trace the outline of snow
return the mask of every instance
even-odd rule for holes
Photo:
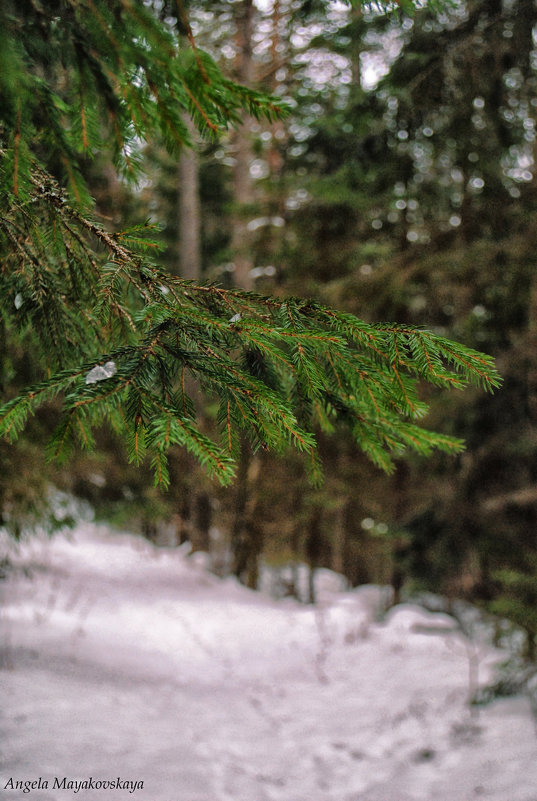
[[[218,579],[179,549],[158,549],[137,538],[85,522],[68,538],[31,539],[10,556],[15,568],[2,583],[2,738],[4,745],[0,798],[45,801],[136,798],[145,801],[473,801],[537,801],[537,740],[529,705],[524,697],[504,698],[478,710],[468,707],[469,655],[478,656],[480,682],[488,681],[501,654],[483,646],[470,646],[450,618],[409,605],[396,606],[382,621],[378,619],[383,590],[371,586],[343,592],[330,580],[321,582],[319,603],[312,607],[246,590],[231,579]],[[143,782],[143,790],[53,789],[54,776],[69,781],[117,779]],[[4,789],[7,783],[41,778],[42,789]]]
[[[103,380],[105,380],[113,376],[117,371],[117,367],[114,361],[108,361],[103,366],[97,365],[88,372],[85,378],[85,382],[87,385],[94,384]]]

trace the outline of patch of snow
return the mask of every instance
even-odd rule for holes
[[[144,801],[448,801],[537,801],[537,744],[529,703],[523,697],[504,698],[478,710],[468,708],[468,654],[462,632],[451,629],[449,617],[404,604],[378,619],[386,591],[371,587],[341,592],[328,574],[316,606],[304,606],[290,599],[278,601],[240,586],[234,579],[218,579],[180,549],[158,549],[140,539],[85,522],[67,538],[34,539],[10,549],[11,570],[2,585],[2,735],[4,754],[0,784],[5,800],[60,801],[73,797],[73,791],[52,789],[53,778],[143,780],[143,790],[79,791],[74,797],[83,801],[138,798]],[[9,779],[38,779],[49,781],[49,787],[25,793],[4,788]],[[491,667],[502,655],[489,648],[483,658]]]
[[[440,613],[432,613],[412,604],[400,604],[390,610],[386,618],[386,624],[393,627],[396,630],[403,630],[409,632],[415,632],[426,633],[430,631],[444,634],[458,629],[457,623],[451,616]]]
[[[102,365],[97,365],[88,372],[85,378],[85,383],[88,385],[93,384],[112,377],[117,371],[117,367],[114,361],[109,361]]]

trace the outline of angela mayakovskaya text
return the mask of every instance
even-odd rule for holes
[[[80,790],[94,790],[98,791],[105,790],[126,790],[132,794],[138,790],[142,790],[144,785],[143,780],[125,780],[118,777],[114,779],[95,779],[92,777],[85,779],[72,779],[65,777],[61,778],[55,777],[51,780],[40,777],[37,779],[28,779],[24,780],[9,778],[4,786],[4,790],[18,790],[24,793],[29,793],[33,790],[41,790],[46,789],[70,791],[77,794]]]

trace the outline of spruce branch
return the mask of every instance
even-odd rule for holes
[[[125,0],[63,0],[67,12],[61,26],[36,3],[27,26],[14,1],[0,7],[0,33],[13,65],[8,77],[0,73],[0,91],[5,101],[0,122],[0,185],[5,201],[0,226],[0,291],[7,300],[1,315],[11,328],[40,348],[46,377],[0,407],[0,435],[13,441],[34,413],[53,398],[61,405],[61,416],[49,450],[57,457],[68,453],[74,441],[91,448],[94,430],[106,420],[123,434],[131,461],[151,460],[157,483],[168,484],[167,454],[174,445],[188,448],[223,484],[231,480],[241,438],[246,434],[253,448],[294,449],[304,453],[314,480],[320,479],[316,432],[345,426],[365,453],[384,470],[392,469],[393,458],[410,449],[426,455],[434,448],[457,452],[461,441],[417,427],[428,408],[418,395],[421,381],[442,388],[461,388],[471,383],[491,391],[500,381],[491,358],[427,331],[389,323],[373,325],[310,300],[270,298],[246,291],[190,282],[166,274],[153,259],[159,249],[148,224],[114,235],[95,217],[83,178],[80,157],[107,149],[119,164],[136,176],[140,141],[158,132],[172,151],[189,143],[182,113],[188,108],[201,133],[210,136],[237,124],[242,110],[271,121],[286,112],[281,100],[229,82],[212,59],[190,40],[190,48],[183,49],[170,28],[161,24],[146,5]],[[216,404],[218,432],[213,441],[205,432],[186,389],[186,376]],[[34,26],[38,25],[47,48],[34,46]],[[46,81],[48,61],[57,63],[58,75]],[[67,190],[49,165],[60,165]]]

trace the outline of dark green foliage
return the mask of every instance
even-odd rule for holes
[[[246,108],[251,115],[271,118],[283,111],[281,102],[226,80],[209,55],[197,49],[179,47],[173,28],[158,21],[151,7],[136,0],[92,0],[88,2],[61,0],[46,6],[26,1],[3,3],[0,12],[0,98],[2,105],[2,152],[1,188],[24,200],[32,191],[31,165],[44,164],[65,179],[76,201],[84,204],[88,200],[79,170],[79,156],[89,158],[104,147],[111,149],[117,168],[134,180],[139,174],[139,142],[157,131],[170,149],[176,151],[190,140],[182,113],[188,112],[203,135],[213,136],[238,120],[238,111]]]
[[[421,462],[411,459],[380,490],[366,481],[361,486],[339,452],[330,454],[328,473],[354,476],[338,489],[343,504],[350,487],[363,486],[359,520],[378,516],[402,535],[398,557],[408,589],[418,587],[487,604],[526,630],[529,653],[535,640],[534,602],[537,505],[536,482],[536,291],[535,65],[532,35],[537,19],[535,5],[522,0],[509,5],[479,0],[441,15],[418,15],[403,35],[401,52],[375,91],[351,97],[335,111],[329,99],[317,99],[323,109],[297,163],[312,166],[303,182],[312,197],[291,219],[296,242],[285,288],[293,290],[307,280],[309,290],[362,316],[406,320],[495,353],[505,381],[501,393],[484,397],[480,393],[425,395],[431,403],[430,426],[444,425],[467,442],[467,453],[453,461],[434,455],[424,470]],[[338,135],[341,124],[348,130],[347,138]]]
[[[369,325],[348,314],[298,299],[276,300],[237,290],[198,286],[170,277],[128,247],[140,238],[142,230],[113,236],[71,208],[58,188],[51,182],[39,186],[34,203],[43,202],[43,214],[49,212],[58,230],[64,230],[68,248],[53,260],[49,250],[27,261],[18,251],[10,255],[19,268],[4,271],[6,296],[12,299],[12,318],[19,314],[22,327],[29,321],[45,352],[59,364],[86,357],[82,364],[62,370],[6,404],[1,411],[1,433],[13,439],[23,428],[29,413],[60,393],[64,396],[64,415],[52,440],[51,453],[60,457],[77,438],[86,448],[92,444],[91,428],[107,418],[128,436],[130,459],[141,462],[147,448],[151,452],[157,481],[167,484],[165,457],[170,445],[183,444],[224,483],[231,479],[237,429],[247,431],[254,447],[278,448],[287,443],[308,454],[316,476],[314,427],[318,424],[330,431],[336,422],[345,422],[364,451],[383,469],[391,469],[390,453],[397,454],[409,447],[427,455],[433,447],[456,451],[462,446],[458,440],[427,432],[411,422],[423,417],[427,407],[417,398],[416,376],[438,386],[462,387],[471,380],[489,389],[499,384],[490,358],[425,331],[393,325]],[[216,447],[195,425],[192,402],[184,386],[193,379],[219,403],[224,446]],[[68,281],[69,258],[62,255],[76,246],[83,280]],[[95,239],[110,252],[99,269],[87,239]],[[6,218],[6,229],[19,231],[26,218],[15,203],[11,217]],[[113,372],[91,381],[95,365],[113,364]]]
[[[317,303],[290,298],[281,300],[214,286],[198,286],[167,275],[154,261],[158,247],[149,224],[111,234],[93,213],[83,175],[87,159],[106,148],[118,170],[135,179],[138,175],[142,141],[157,133],[172,152],[189,142],[183,116],[188,111],[201,133],[211,137],[237,121],[239,110],[270,120],[285,110],[279,101],[228,81],[209,56],[195,47],[180,47],[172,25],[159,22],[148,5],[130,0],[58,1],[54,8],[33,3],[4,3],[0,12],[1,52],[5,67],[0,73],[2,116],[0,124],[0,179],[4,206],[0,224],[2,316],[12,337],[28,336],[39,354],[42,379],[0,408],[0,433],[13,442],[39,407],[59,397],[62,412],[48,450],[56,459],[69,454],[71,447],[92,448],[94,430],[106,421],[126,439],[130,461],[141,463],[148,454],[157,484],[169,485],[167,454],[174,445],[185,447],[223,484],[232,480],[241,434],[245,434],[254,448],[281,450],[289,445],[306,454],[312,480],[320,480],[314,431],[345,425],[364,452],[379,466],[390,471],[393,457],[411,449],[426,455],[434,448],[456,453],[463,446],[459,439],[429,432],[416,424],[428,408],[418,397],[419,381],[456,389],[472,382],[488,390],[500,384],[491,358],[419,328],[396,325],[371,325]],[[221,440],[215,443],[196,419],[193,386],[216,401]]]
[[[524,655],[530,660],[534,661],[537,655],[537,559],[535,555],[531,555],[525,570],[505,569],[499,571],[494,575],[501,588],[501,595],[490,604],[491,611],[512,621],[526,633],[526,651]]]

